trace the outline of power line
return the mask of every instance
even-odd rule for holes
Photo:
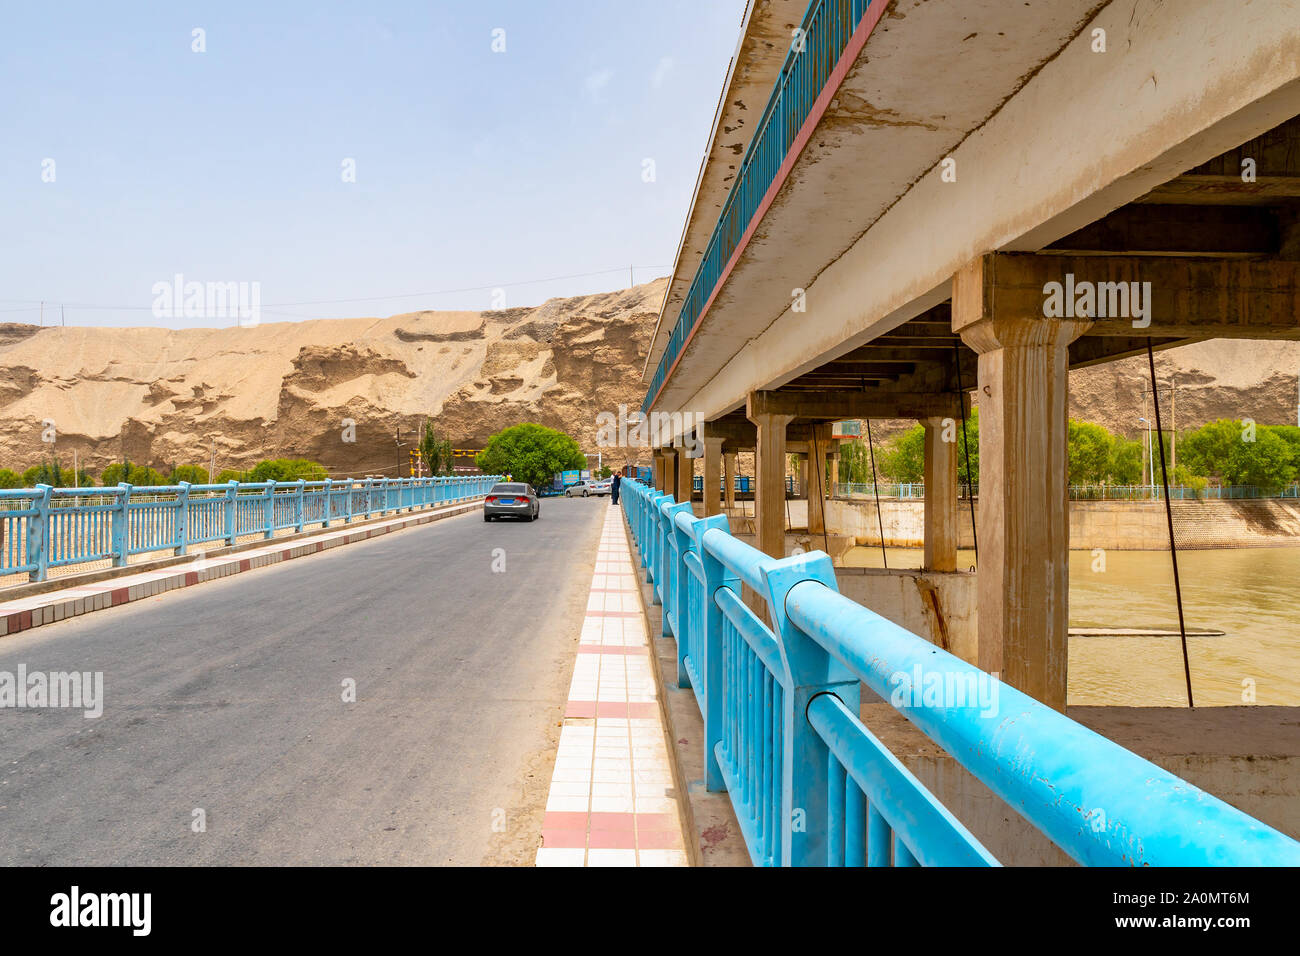
[[[276,302],[265,304],[264,309],[301,307],[320,305],[348,304],[447,295],[540,284],[549,282],[613,274],[623,271],[621,266],[616,268],[580,273],[465,287],[380,296],[294,302]],[[152,306],[128,305],[112,305],[68,302],[59,304],[87,310],[118,311],[152,311]],[[53,301],[48,299],[40,300],[5,299],[0,301],[39,307],[42,303]],[[658,270],[672,268],[668,266],[637,266],[637,268]],[[35,307],[4,311],[36,311]]]

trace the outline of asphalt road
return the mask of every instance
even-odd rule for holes
[[[104,715],[88,720],[80,710],[0,708],[0,863],[37,865],[338,864],[530,864],[537,846],[553,757],[602,521],[609,500],[546,499],[539,522],[484,522],[476,512],[0,639],[0,671],[103,671]],[[344,680],[355,680],[356,703],[344,703]],[[194,832],[201,809],[205,832]]]

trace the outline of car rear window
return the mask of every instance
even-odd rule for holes
[[[518,483],[500,483],[493,486],[489,493],[492,494],[525,494],[527,491],[527,485]]]

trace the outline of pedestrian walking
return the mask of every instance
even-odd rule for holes
[[[617,506],[619,503],[620,487],[622,479],[621,473],[615,473],[612,480],[611,487],[611,504]]]

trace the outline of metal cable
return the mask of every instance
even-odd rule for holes
[[[1154,414],[1157,431],[1157,440],[1159,445],[1163,490],[1173,568],[1174,580],[1188,705],[1189,709],[1194,707],[1183,605],[1172,514],[1165,452],[1152,344],[1150,337],[1147,337],[1147,350],[1152,388]]]
[[[874,454],[874,449],[871,428],[871,422],[868,418],[866,422],[873,482],[873,489],[877,514],[883,565],[884,569],[888,570],[887,555],[878,489],[878,482]]]
[[[973,478],[970,467],[969,446],[966,428],[967,413],[966,408],[967,395],[963,387],[960,368],[960,345],[954,340],[954,354],[961,418],[963,445],[963,454],[966,464],[967,484],[967,496],[970,510],[972,529],[972,534],[976,563],[978,563],[978,542],[973,494]]]

